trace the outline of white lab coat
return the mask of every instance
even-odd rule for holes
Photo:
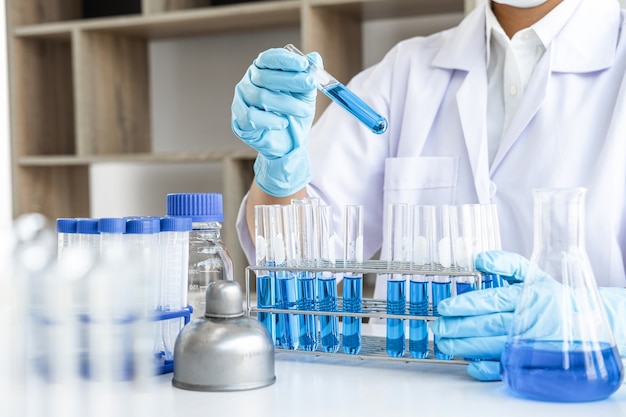
[[[491,165],[488,160],[486,117],[487,97],[485,22],[484,6],[473,11],[457,27],[426,37],[417,37],[399,43],[376,65],[362,72],[350,82],[349,87],[389,119],[389,128],[382,136],[371,133],[337,105],[332,103],[312,129],[309,145],[313,178],[308,191],[334,207],[335,230],[341,232],[342,209],[347,204],[365,205],[364,249],[366,260],[381,247],[383,232],[383,208],[390,202],[428,204],[497,203],[500,218],[503,249],[529,257],[532,250],[532,189],[540,187],[588,187],[586,234],[587,249],[598,283],[604,286],[624,286],[626,282],[625,266],[626,240],[626,40],[622,13],[616,0],[584,0],[541,58]],[[241,210],[238,225],[242,245],[251,261],[255,257]],[[385,285],[377,285],[375,298],[384,297]]]

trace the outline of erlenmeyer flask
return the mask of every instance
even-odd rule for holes
[[[529,267],[514,316],[514,320],[501,360],[502,380],[516,394],[530,399],[563,402],[577,402],[601,400],[609,396],[620,387],[623,377],[623,368],[586,252],[584,241],[584,212],[586,189],[582,188],[567,189],[534,189],[534,246]]]

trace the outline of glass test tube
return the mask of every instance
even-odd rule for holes
[[[452,238],[455,246],[454,250],[455,256],[455,265],[461,270],[470,272],[474,270],[475,257],[477,253],[482,225],[480,219],[480,212],[477,204],[462,204],[464,205],[450,207],[450,223]],[[457,295],[471,291],[476,290],[476,279],[472,276],[458,276],[456,280],[455,290]]]
[[[344,259],[346,266],[358,264],[363,262],[363,206],[359,205],[346,205],[344,217],[345,224],[344,241]],[[362,305],[363,283],[362,274],[354,272],[345,272],[343,279],[343,310],[347,312],[361,313]],[[361,318],[353,316],[342,316],[342,344],[344,353],[349,354],[359,354],[361,347]]]
[[[454,260],[454,246],[452,242],[450,216],[451,206],[447,205],[442,205],[437,212],[437,243],[436,262],[444,268],[449,268],[453,266]],[[451,280],[449,275],[440,275],[433,277],[431,288],[433,315],[438,316],[437,306],[443,300],[452,296]],[[441,360],[451,360],[452,356],[439,351],[437,344],[437,336],[434,339],[434,350],[435,358]]]
[[[316,267],[316,247],[317,245],[314,230],[314,206],[310,201],[294,199],[292,203],[294,207],[296,234],[300,256],[299,260],[300,266]],[[315,310],[316,304],[316,293],[317,281],[315,273],[306,269],[299,271],[296,278],[297,290],[297,305],[299,310],[306,310],[310,311]],[[299,342],[301,350],[310,351],[314,351],[317,347],[317,316],[310,314],[299,314],[300,324],[300,335]]]
[[[265,221],[267,211],[271,210],[271,206],[261,205],[256,205],[254,209],[255,235],[255,257],[257,266],[268,266],[267,259],[269,238],[266,237],[268,232]],[[274,307],[274,283],[269,270],[258,270],[256,273],[256,288],[257,304],[260,309]],[[275,319],[272,313],[258,312],[257,318],[267,329],[275,344],[276,344]]]
[[[434,266],[434,246],[436,242],[436,206],[428,205],[429,206],[412,205],[410,214],[411,218],[412,263],[419,266]],[[424,316],[428,315],[429,297],[429,281],[425,275],[412,274],[410,279],[409,290],[409,311],[412,316]],[[409,353],[412,358],[421,359],[428,357],[428,323],[424,320],[410,320],[409,325]]]
[[[387,232],[388,234],[386,254],[389,261],[398,262],[407,262],[409,254],[409,218],[408,205],[400,203],[398,204],[390,204],[388,207],[388,223]],[[387,314],[395,314],[393,315],[405,314],[406,306],[406,285],[405,276],[401,274],[389,274],[387,280]],[[405,323],[403,319],[393,318],[386,319],[386,346],[387,354],[391,357],[400,357],[404,356],[405,350]]]
[[[334,250],[334,235],[332,219],[332,209],[329,205],[316,206],[316,216],[318,229],[319,247],[319,254],[320,264],[325,264],[334,266],[335,257]],[[318,278],[318,292],[319,310],[333,312],[337,311],[337,281],[335,273],[325,271],[320,274]],[[319,319],[320,325],[320,337],[321,347],[324,352],[334,353],[338,351],[339,347],[339,324],[337,315],[320,315]]]
[[[288,44],[284,48],[290,51],[306,57],[309,61],[312,75],[317,83],[320,90],[332,100],[350,113],[366,126],[375,134],[381,134],[386,131],[388,124],[387,120],[375,111],[367,104],[322,68],[321,68],[310,58],[300,51],[293,44]]]
[[[295,217],[292,205],[272,206],[269,214],[271,242],[268,249],[268,265],[272,264],[276,266],[295,266],[297,262],[297,255],[298,251],[295,230]],[[295,273],[290,271],[275,271],[275,305],[279,309],[297,310],[297,294]],[[276,316],[276,336],[278,344],[285,349],[296,350],[299,346],[300,325],[298,315],[279,312]]]
[[[485,246],[483,250],[501,250],[501,241],[498,212],[496,204],[491,203],[481,205],[481,211],[483,219],[484,231]],[[483,275],[484,285],[480,288],[499,287],[504,285],[502,278],[496,274]]]

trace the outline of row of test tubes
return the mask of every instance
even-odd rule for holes
[[[453,276],[440,274],[396,273],[387,275],[387,314],[404,315],[407,310],[407,284],[409,291],[408,313],[413,316],[427,316],[432,305],[432,316],[438,316],[437,307],[441,301],[452,296],[479,289],[503,286],[500,277],[492,275],[480,275],[480,284],[473,268],[478,252],[501,249],[500,230],[496,204],[428,205],[413,205],[400,203],[387,205],[383,258],[390,261],[408,264],[426,270],[434,271],[447,268],[464,274]],[[412,358],[425,359],[429,354],[428,320],[409,320],[409,353]],[[405,356],[406,320],[399,318],[388,318],[386,322],[386,352],[391,357]],[[434,343],[435,359],[444,360],[454,359],[438,350],[436,337]]]
[[[257,303],[259,308],[273,308],[283,310],[313,310],[333,312],[338,311],[337,274],[330,271],[320,272],[321,265],[333,265],[335,258],[335,235],[333,227],[331,206],[321,205],[316,198],[293,199],[289,205],[264,205],[255,207],[256,251],[256,266],[287,267],[285,270],[259,270],[256,275]],[[283,313],[276,314],[259,312],[258,318],[270,332],[276,345],[284,349],[314,351],[320,348],[323,352],[336,353],[340,348],[339,319],[336,315],[295,314]],[[363,262],[363,206],[351,205],[345,208],[344,261]],[[361,312],[363,287],[362,274],[346,273],[343,277],[343,310],[347,312]],[[342,318],[342,343],[344,353],[355,354],[361,350],[361,317],[346,316]],[[310,271],[302,266],[312,267]]]
[[[258,319],[265,325],[277,345],[284,349],[336,353],[341,346],[345,354],[358,354],[361,349],[361,332],[362,316],[335,314],[300,314],[285,312],[291,310],[330,312],[361,313],[363,302],[363,275],[358,271],[337,273],[324,270],[324,266],[335,265],[335,237],[330,206],[321,205],[315,197],[292,201],[290,205],[264,205],[255,207],[256,261]],[[474,260],[478,252],[500,248],[500,236],[497,210],[495,204],[435,205],[413,205],[401,203],[387,205],[382,257],[396,265],[406,265],[402,273],[379,273],[387,282],[386,314],[396,316],[437,316],[437,306],[444,299],[467,291],[503,285],[498,276],[482,276],[479,284],[474,271]],[[428,320],[395,318],[386,318],[386,354],[391,357],[404,357],[407,336],[411,358],[424,359],[429,356],[429,339]],[[344,267],[351,264],[357,266],[363,264],[363,206],[347,205],[343,214],[343,255]],[[466,273],[454,276],[422,272],[446,269]],[[337,279],[342,278],[342,307],[338,308]],[[438,350],[435,339],[434,354],[437,359],[453,359]],[[278,313],[263,312],[263,308],[283,311]],[[262,266],[282,268],[262,270]]]

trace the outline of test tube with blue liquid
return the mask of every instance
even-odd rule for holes
[[[481,232],[483,228],[480,216],[479,204],[464,204],[450,207],[450,223],[452,239],[454,243],[455,265],[460,270],[470,272],[474,271],[475,258],[480,246]],[[477,286],[475,277],[471,275],[465,276],[457,276],[455,288],[457,295],[476,290]]]
[[[296,280],[297,288],[297,306],[298,310],[310,311],[315,310],[316,304],[316,292],[317,282],[315,273],[307,269],[307,267],[316,267],[316,260],[315,253],[316,241],[314,231],[314,206],[310,201],[294,199],[291,204],[294,206],[294,215],[297,244],[296,248],[299,249],[299,264],[301,269],[297,274]],[[299,314],[300,321],[299,328],[300,333],[299,340],[300,348],[305,351],[315,351],[317,347],[317,316],[312,314]]]
[[[403,203],[388,205],[388,215],[387,231],[388,235],[387,244],[387,260],[394,262],[404,263],[408,262],[409,250],[409,214],[408,205]],[[405,314],[406,308],[406,277],[402,274],[391,273],[388,277],[387,282],[387,314],[398,315]],[[402,357],[405,353],[405,320],[397,318],[387,318],[386,323],[386,348],[387,354],[391,357]]]
[[[318,228],[320,264],[334,266],[335,262],[334,237],[332,218],[332,208],[327,205],[321,205],[316,208],[316,215]],[[337,281],[335,273],[327,271],[323,271],[318,278],[318,291],[319,311],[337,312]],[[337,352],[339,348],[339,324],[337,315],[320,315],[319,319],[320,323],[320,335],[321,347],[324,352],[333,353]]]
[[[481,204],[481,214],[483,222],[483,230],[485,245],[484,250],[501,250],[501,241],[499,221],[497,206],[495,203]],[[482,288],[500,287],[504,285],[502,278],[496,274],[485,274],[483,277],[483,283]]]
[[[320,90],[333,101],[353,115],[371,131],[376,134],[381,134],[386,131],[388,124],[387,120],[379,114],[360,98],[317,64],[310,58],[290,43],[283,48],[308,58],[310,65],[310,72],[314,78]]]
[[[429,205],[425,206],[414,204],[411,208],[411,223],[412,261],[415,266],[433,268],[434,260],[434,245],[436,241],[436,206]],[[414,316],[427,316],[429,304],[429,281],[425,275],[413,274],[410,279],[409,290],[409,313]],[[409,325],[409,353],[412,358],[421,359],[427,358],[429,349],[428,342],[428,325],[426,320],[410,320]]]
[[[452,207],[448,205],[442,205],[437,212],[437,245],[436,260],[439,265],[444,268],[452,268],[454,261],[454,256],[451,232],[450,213]],[[437,308],[440,302],[452,296],[452,283],[449,275],[439,275],[433,277],[431,286],[433,315],[439,316]],[[437,336],[434,339],[434,350],[435,358],[441,360],[449,360],[453,357],[444,353],[439,350],[437,343]]]
[[[265,220],[269,226],[269,235],[271,240],[268,246],[267,264],[271,266],[293,266],[295,262],[293,213],[289,206],[272,205],[269,209],[269,215]],[[290,271],[280,270],[275,272],[275,304],[278,309],[285,310],[297,310],[297,294],[295,274]],[[275,327],[277,343],[284,349],[295,350],[299,348],[299,320],[297,314],[285,313],[277,313]]]
[[[344,263],[346,267],[355,266],[363,262],[363,206],[359,205],[347,205],[345,208],[344,219]],[[342,295],[344,312],[360,313],[362,308],[363,286],[363,279],[362,274],[355,272],[345,272],[343,278],[343,289]],[[354,316],[342,316],[342,344],[344,353],[349,354],[357,354],[360,352],[362,343],[361,328],[361,318]]]
[[[268,231],[266,227],[265,217],[269,218],[271,207],[264,205],[256,205],[254,209],[255,233],[255,260],[257,266],[269,266],[267,258],[268,251],[268,244],[270,239],[266,238]],[[257,304],[259,309],[268,308],[274,308],[274,303],[275,285],[273,277],[269,270],[257,270],[256,275],[256,286]],[[275,320],[273,314],[259,311],[256,318],[266,327],[276,345]]]

